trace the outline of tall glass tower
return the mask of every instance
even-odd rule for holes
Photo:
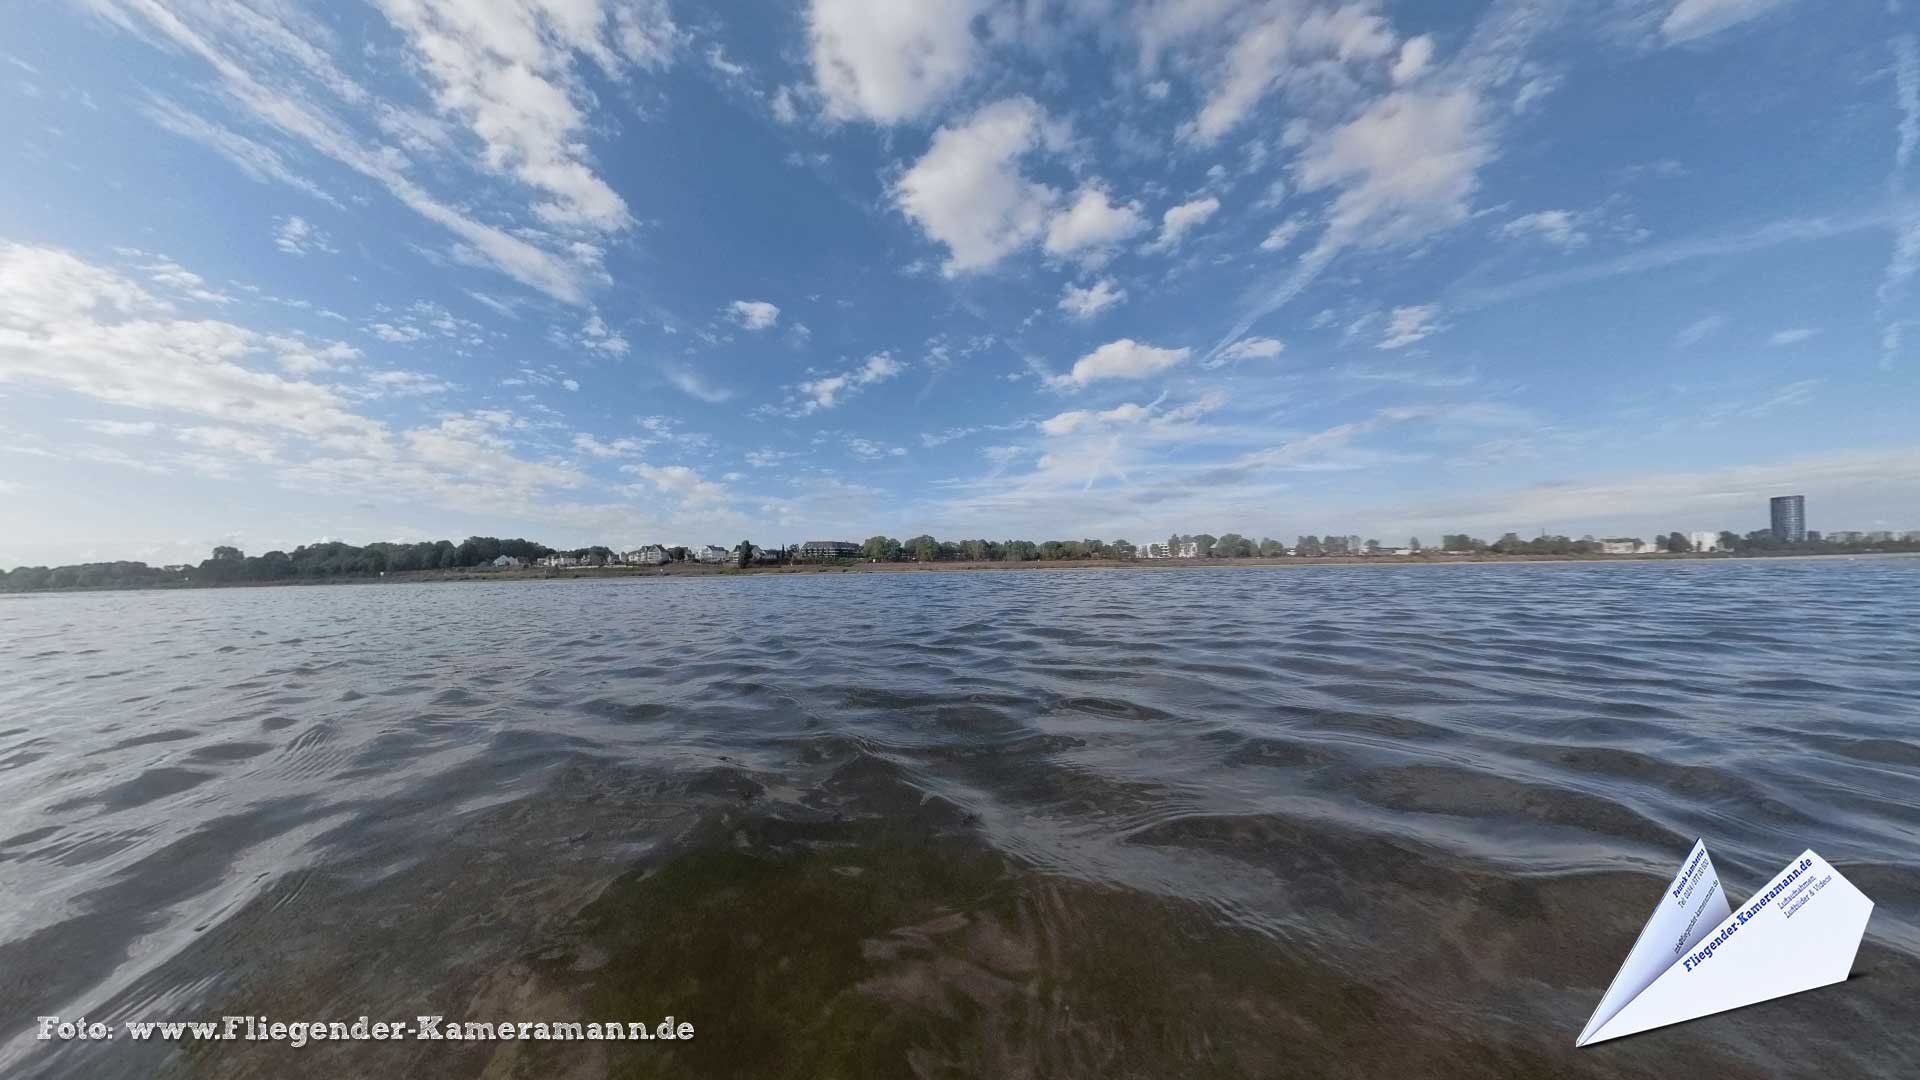
[[[1803,495],[1776,496],[1770,500],[1771,522],[1771,532],[1777,543],[1800,544],[1806,541],[1805,501]]]

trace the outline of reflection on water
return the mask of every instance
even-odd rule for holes
[[[1577,1075],[1799,1076],[1822,1053],[1839,1075],[1910,1076],[1920,1042],[1907,1019],[1920,988],[1920,626],[1920,559],[1798,562],[1028,572],[335,588],[31,597],[0,604],[0,1071],[37,1075],[493,1075],[754,1076]],[[1879,904],[1850,984],[1574,1053],[1571,1044],[1679,856],[1702,835],[1736,900],[1803,847],[1816,847]],[[113,1021],[250,1014],[279,1018],[690,1019],[700,1034],[687,1044],[402,1043],[46,1046],[20,1037],[40,1014]]]

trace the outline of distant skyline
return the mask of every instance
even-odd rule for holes
[[[315,542],[526,536],[559,547],[869,536],[1135,540],[1221,528],[1282,539],[1333,530],[1399,543],[1449,532],[1624,535],[1768,528],[1770,497],[1804,493],[1812,531],[1920,528],[1920,15],[1900,0],[1512,0],[1444,5],[1374,0],[822,0],[783,4],[600,0],[481,7],[445,0],[302,6],[285,0],[74,0],[12,9],[0,65],[0,567],[110,560],[194,562],[219,543],[257,552]]]

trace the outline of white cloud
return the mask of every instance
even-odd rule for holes
[[[203,277],[188,270],[172,260],[159,255],[153,261],[139,265],[154,284],[184,298],[221,305],[233,303],[233,297],[210,288]],[[145,254],[127,248],[124,254]]]
[[[1241,125],[1275,88],[1290,90],[1303,111],[1350,94],[1357,81],[1396,52],[1396,39],[1386,19],[1361,2],[1310,10],[1305,4],[1236,4],[1201,0],[1182,4],[1164,4],[1141,13],[1142,61],[1151,62],[1162,45],[1178,45],[1179,65],[1193,70],[1209,83],[1205,102],[1194,119],[1180,127],[1182,140],[1208,147]],[[1423,57],[1419,46],[1401,64]]]
[[[667,67],[680,37],[664,0],[616,4],[605,9],[598,3],[478,5],[458,0],[381,0],[378,5],[391,23],[407,37],[414,62],[434,80],[434,102],[443,113],[461,120],[485,147],[480,162],[489,170],[543,192],[549,198],[534,208],[540,220],[562,227],[617,231],[632,221],[623,199],[594,172],[587,151],[585,107],[589,100],[574,71],[574,55],[586,55],[609,77],[620,78],[629,67],[655,71]]]
[[[390,343],[408,343],[420,340],[426,333],[417,326],[407,325],[398,326],[383,322],[375,322],[368,326],[369,331],[381,340]]]
[[[76,422],[99,434],[117,437],[127,437],[152,435],[160,426],[150,421],[85,420]]]
[[[570,378],[565,378],[559,381],[563,388],[570,392],[576,392],[580,390],[581,385],[577,380]]]
[[[771,110],[776,121],[784,125],[793,125],[800,120],[799,106],[797,100],[798,96],[791,86],[781,85],[776,90],[771,101]]]
[[[710,68],[728,82],[737,83],[750,79],[750,69],[744,65],[734,61],[727,56],[723,45],[717,41],[709,43],[705,53],[705,58]]]
[[[1312,139],[1295,163],[1296,185],[1305,192],[1340,186],[1328,212],[1329,231],[1339,242],[1378,245],[1406,241],[1466,219],[1479,167],[1493,156],[1489,140],[1477,121],[1478,103],[1473,91],[1462,88],[1439,92],[1395,91],[1375,101],[1353,119]]]
[[[336,199],[290,166],[279,151],[192,113],[166,99],[155,96],[150,98],[140,109],[146,116],[167,131],[202,144],[218,153],[256,182],[279,182],[336,207],[341,205]]]
[[[1058,302],[1059,309],[1074,318],[1083,320],[1088,319],[1121,303],[1127,298],[1126,289],[1118,288],[1113,278],[1104,278],[1084,287],[1067,283]]]
[[[765,468],[775,466],[788,459],[799,456],[792,452],[764,448],[747,452],[744,456],[749,465],[758,468]]]
[[[1727,322],[1726,316],[1717,313],[1706,315],[1683,329],[1675,336],[1675,347],[1683,349],[1690,348],[1699,344],[1725,326]]]
[[[859,366],[846,372],[800,383],[797,388],[801,398],[790,404],[788,415],[803,416],[841,404],[849,396],[863,388],[895,377],[904,371],[905,367],[886,352],[871,355]]]
[[[572,446],[580,453],[597,458],[606,459],[632,456],[641,452],[649,445],[649,441],[636,439],[629,437],[620,437],[609,440],[602,440],[588,433],[575,433],[572,438]]]
[[[1284,342],[1268,337],[1250,337],[1237,340],[1206,361],[1203,366],[1211,369],[1247,359],[1269,359],[1279,356],[1285,349]]]
[[[1109,379],[1142,379],[1172,367],[1187,359],[1191,354],[1191,348],[1170,349],[1151,346],[1128,339],[1120,339],[1101,346],[1078,360],[1067,375],[1054,377],[1048,381],[1057,388],[1083,387],[1094,382]]]
[[[736,300],[727,307],[727,318],[751,332],[769,329],[777,324],[781,309],[770,302],[758,301]]]
[[[1055,190],[1022,175],[1021,160],[1040,147],[1057,148],[1065,142],[1065,129],[1049,121],[1041,107],[1027,97],[1013,97],[987,105],[956,126],[944,126],[937,131],[926,154],[901,176],[890,192],[895,205],[930,238],[947,246],[950,254],[942,269],[949,276],[986,268],[1038,237],[1046,226],[1050,210],[1059,197]]]
[[[1116,205],[1111,202],[1105,189],[1094,182],[1083,186],[1073,202],[1053,215],[1047,224],[1044,248],[1050,255],[1080,257],[1093,262],[1102,261],[1116,245],[1136,235],[1147,227],[1139,201]]]
[[[1667,42],[1675,44],[1695,40],[1757,17],[1785,4],[1789,0],[1679,0],[1661,23],[1660,32]]]
[[[1770,335],[1767,343],[1772,347],[1784,347],[1803,343],[1813,338],[1820,332],[1816,329],[1810,328],[1793,328],[1777,331]]]
[[[437,377],[419,372],[400,370],[385,370],[366,374],[367,389],[359,396],[374,397],[390,396],[407,397],[443,393],[453,389],[452,385]]]
[[[1391,71],[1391,77],[1395,83],[1403,84],[1412,81],[1425,71],[1433,55],[1434,43],[1431,35],[1423,35],[1406,40],[1402,45],[1398,57]]]
[[[617,332],[611,331],[599,314],[593,314],[584,324],[576,340],[585,348],[617,356],[624,356],[629,352],[630,346],[624,336]]]
[[[1288,248],[1308,224],[1304,215],[1296,214],[1275,226],[1259,245],[1261,250],[1269,252],[1276,252]]]
[[[299,31],[282,26],[263,36],[261,19],[239,19],[197,8],[175,10],[128,0],[91,0],[97,10],[127,29],[141,28],[205,62],[218,75],[230,106],[383,186],[399,203],[456,236],[455,258],[493,268],[566,303],[583,303],[589,285],[605,278],[594,245],[562,241],[537,231],[493,226],[430,194],[410,172],[404,155],[394,147],[365,143],[354,128],[297,88],[285,75],[303,68],[329,90],[350,102],[365,100],[366,91],[342,77],[327,58],[327,31],[315,20],[298,19]],[[548,192],[555,197],[533,209],[545,223],[556,226],[626,225],[626,209],[583,164],[584,140],[560,141],[559,134],[577,135],[579,117],[570,100],[538,67],[520,62],[527,49],[561,61],[586,44],[576,31],[583,8],[555,10],[543,21],[530,14],[479,30],[464,23],[494,10],[435,0],[390,0],[389,7],[421,32],[415,42],[435,55],[428,67],[447,76],[439,99],[444,109],[464,111],[489,151],[480,164]],[[256,177],[270,177],[327,198],[270,149],[157,99],[147,112],[164,127],[213,147]],[[625,49],[638,46],[648,32],[634,27],[635,3],[659,5],[664,0],[634,0],[615,10],[614,24]],[[536,19],[545,34],[524,35],[527,19]],[[279,11],[288,24],[297,21],[292,11]],[[320,46],[300,35],[317,35]]]
[[[825,103],[826,115],[839,120],[867,120],[886,125],[915,118],[942,103],[967,80],[982,57],[971,21],[986,8],[985,0],[941,0],[932,4],[894,0],[814,0],[807,18],[813,76]]]
[[[231,427],[194,426],[180,429],[175,435],[183,442],[264,463],[271,463],[278,460],[278,446],[274,441],[257,433]]]
[[[883,457],[902,457],[907,453],[904,447],[890,446],[859,437],[846,439],[845,448],[855,456],[864,460],[872,460]]]
[[[1439,311],[1438,305],[1430,305],[1395,307],[1389,317],[1381,340],[1376,347],[1383,350],[1400,349],[1422,341],[1444,327],[1436,322]]]
[[[0,243],[0,381],[23,380],[49,383],[95,399],[138,408],[163,409],[236,423],[270,425],[315,436],[341,431],[367,433],[377,426],[346,411],[342,400],[327,387],[249,369],[239,362],[250,355],[272,355],[277,339],[224,321],[176,319],[171,305],[117,271],[89,264],[59,249]]]
[[[1163,213],[1161,227],[1154,240],[1141,249],[1146,252],[1166,252],[1177,248],[1189,232],[1203,224],[1217,213],[1220,207],[1219,200],[1213,196],[1206,196],[1170,208]]]
[[[663,373],[671,385],[689,396],[711,404],[721,403],[731,399],[734,395],[732,390],[710,384],[694,372],[683,369],[671,368]]]
[[[208,475],[221,475],[225,456],[279,461],[274,478],[301,493],[373,492],[384,498],[416,498],[467,512],[519,504],[547,489],[577,487],[583,478],[573,469],[519,459],[500,432],[514,419],[506,413],[448,417],[437,426],[397,431],[349,408],[349,395],[342,389],[259,370],[254,362],[279,363],[283,350],[327,351],[330,347],[209,318],[180,319],[171,304],[120,271],[88,263],[58,249],[0,243],[0,383],[32,382],[110,404],[191,418],[178,437],[203,451],[171,457],[172,464]],[[93,455],[89,459],[139,468],[166,468],[142,459]],[[301,443],[298,454],[280,449],[289,440]]]
[[[1907,203],[1892,223],[1893,250],[1876,295],[1882,307],[1881,366],[1889,371],[1900,358],[1904,329],[1902,321],[1887,319],[1888,311],[1906,292],[1907,282],[1920,272],[1920,205],[1907,198],[1910,184],[1906,172],[1915,152],[1920,146],[1920,39],[1909,33],[1892,40],[1895,104],[1901,115],[1897,126],[1895,160],[1890,185],[1897,199]]]
[[[289,255],[302,256],[311,253],[335,254],[337,250],[331,244],[328,235],[298,215],[278,219],[274,234],[274,241],[277,249]]]
[[[729,494],[722,484],[707,480],[690,467],[679,465],[656,466],[643,463],[623,465],[621,470],[636,476],[650,484],[655,492],[673,497],[688,505],[710,504],[725,501]]]
[[[1045,435],[1057,437],[1091,430],[1110,425],[1134,423],[1148,418],[1152,412],[1152,407],[1126,403],[1104,411],[1074,410],[1064,412],[1040,422],[1039,428]]]
[[[1581,215],[1562,209],[1553,209],[1526,214],[1506,222],[1500,229],[1500,235],[1509,238],[1534,238],[1563,250],[1571,250],[1585,245],[1590,237],[1582,228]]]

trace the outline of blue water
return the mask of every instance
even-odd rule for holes
[[[707,872],[793,874],[764,889],[819,888],[812,910],[786,913],[792,964],[826,966],[783,1016],[879,1009],[893,1028],[870,1049],[872,1075],[1126,1075],[1266,1075],[1278,1039],[1302,1074],[1639,1075],[1678,1060],[1715,1075],[1801,1075],[1822,1054],[1844,1075],[1913,1076],[1920,1042],[1907,1022],[1920,987],[1920,559],[861,574],[71,594],[0,600],[0,1073],[143,1076],[161,1065],[216,1075],[476,1075],[500,1051],[370,1044],[286,1047],[52,1046],[19,1037],[39,1014],[165,1020],[241,1009],[328,1018],[479,1006],[568,1012],[664,976],[626,955],[613,909],[657,919],[656,884],[697,909]],[[1570,1045],[1674,865],[1703,836],[1734,901],[1810,846],[1878,903],[1850,984],[1574,1054]],[[733,1010],[730,1058],[713,1041],[650,1057],[526,1057],[515,1069],[764,1076],[772,1057],[838,1053],[820,1025],[783,1028],[779,1044],[743,996],[681,987]],[[743,977],[732,919],[776,917],[742,884],[745,907],[680,924],[672,943],[711,981]],[[1154,986],[1100,947],[1117,934],[1192,960]],[[951,882],[912,862],[918,850],[983,874]],[[1182,1038],[1155,1031],[1154,1018],[1193,1003]]]

